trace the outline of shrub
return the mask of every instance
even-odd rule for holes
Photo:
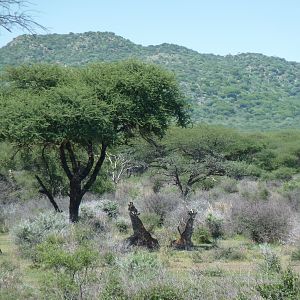
[[[105,253],[102,256],[102,258],[104,265],[109,266],[111,266],[115,265],[116,260],[116,256],[113,252],[109,251]]]
[[[121,281],[117,274],[113,273],[109,273],[107,281],[101,292],[100,299],[101,300],[126,300],[130,298],[126,295],[126,294],[121,283]]]
[[[19,267],[15,265],[10,261],[2,261],[0,264],[0,299],[8,300],[39,299],[35,294],[34,296],[33,290],[23,285],[22,275]]]
[[[15,239],[16,244],[18,245],[20,249],[22,254],[28,257],[34,257],[35,253],[34,250],[36,245],[46,240],[47,237],[52,234],[57,234],[61,232],[66,229],[69,223],[66,215],[62,213],[47,212],[41,214],[30,220],[21,223],[16,227],[14,231]]]
[[[216,277],[220,277],[224,276],[225,272],[224,270],[217,266],[218,267],[214,267],[199,271],[201,272],[199,273],[203,276]]]
[[[257,284],[256,288],[259,293],[263,299],[274,300],[296,300],[300,299],[300,282],[299,275],[295,273],[289,268],[283,272],[282,272],[278,282],[274,283],[261,283]]]
[[[150,287],[146,288],[140,291],[134,298],[136,300],[181,300],[185,299],[182,294],[180,290],[174,286],[159,284],[161,285],[157,285]]]
[[[179,203],[179,198],[171,194],[167,195],[159,194],[152,194],[146,198],[143,202],[143,206],[142,210],[147,213],[153,213],[159,216],[160,218],[160,222],[161,226],[164,223],[166,215],[177,207]]]
[[[291,259],[294,261],[300,261],[300,248],[292,252]]]
[[[8,227],[6,223],[5,217],[2,211],[0,211],[0,233],[4,233],[8,232]]]
[[[131,278],[138,278],[141,279],[142,278],[155,279],[162,266],[161,263],[158,259],[156,253],[150,253],[146,251],[136,251],[117,261],[117,264],[120,270],[120,271],[124,273],[126,277]]]
[[[272,243],[281,241],[287,237],[290,226],[290,211],[288,207],[282,203],[274,202],[276,201],[246,201],[234,207],[232,213],[232,219],[236,232],[246,234],[254,241],[258,243]]]
[[[228,248],[224,248],[216,250],[215,255],[215,259],[221,260],[219,259],[230,260],[244,260],[246,259],[246,255],[245,254],[241,249],[237,248],[230,247]]]
[[[90,201],[92,202],[85,203],[81,205],[80,216],[80,223],[81,223],[88,226],[98,233],[103,232],[107,230],[107,224],[106,215],[102,210],[97,201]]]
[[[127,220],[123,219],[118,219],[115,223],[115,225],[120,233],[128,233],[129,228],[129,224]]]
[[[109,218],[116,218],[118,215],[119,214],[118,205],[116,202],[107,200],[103,203],[102,210],[106,213]]]
[[[269,179],[277,179],[287,181],[292,179],[294,172],[295,174],[295,169],[290,168],[286,167],[279,167],[279,168],[273,171],[269,174]]]
[[[144,213],[141,217],[141,219],[144,225],[147,229],[150,232],[154,231],[156,228],[161,227],[161,217],[155,213]]]
[[[208,228],[204,226],[200,225],[201,226],[196,227],[193,233],[193,240],[198,244],[209,244],[211,243],[211,239],[212,237],[210,232]]]
[[[205,221],[209,229],[210,233],[212,237],[215,241],[219,238],[223,237],[224,233],[223,224],[223,220],[215,216],[210,213],[207,217]]]
[[[5,289],[3,288],[8,288],[17,284],[20,284],[21,282],[20,280],[21,276],[20,271],[18,267],[12,263],[8,261],[2,261],[0,265],[0,290]]]
[[[87,243],[71,247],[71,249],[67,249],[62,240],[52,237],[37,246],[37,261],[40,266],[49,271],[45,275],[42,282],[42,292],[48,297],[57,298],[61,295],[63,299],[79,299],[86,298],[88,293],[88,287],[93,283],[97,281],[95,270],[99,256],[97,251],[93,249],[93,247]]]
[[[227,193],[234,193],[238,192],[237,181],[235,179],[231,178],[228,178],[224,179],[221,183],[221,188]]]
[[[279,257],[276,254],[267,244],[265,244],[260,246],[262,254],[264,259],[262,264],[260,266],[262,270],[263,271],[267,273],[279,273],[281,270],[281,265]]]

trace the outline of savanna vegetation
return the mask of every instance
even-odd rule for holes
[[[18,65],[30,62],[45,62],[66,65],[76,66],[98,61],[114,61],[135,58],[160,65],[176,74],[177,78],[193,109],[192,117],[195,122],[203,122],[211,124],[218,124],[245,130],[271,130],[289,128],[299,128],[300,120],[300,82],[300,65],[296,62],[289,62],[283,59],[275,57],[268,57],[261,54],[247,53],[236,55],[219,56],[211,54],[202,54],[178,45],[166,44],[144,47],[114,34],[109,32],[88,32],[80,34],[71,33],[62,35],[58,34],[37,35],[33,36],[27,35],[20,36],[4,47],[0,48],[0,63],[2,67],[9,65]]]
[[[34,65],[8,68],[2,78],[0,100],[0,146],[0,299],[237,299],[300,299],[300,131],[296,129],[276,131],[240,131],[220,126],[189,122],[189,108],[173,75],[155,66],[131,60],[117,63],[100,63],[79,67],[61,67],[57,65]]]

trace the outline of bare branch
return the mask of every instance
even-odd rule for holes
[[[36,29],[40,29],[47,32],[47,28],[38,23],[33,19],[32,14],[33,12],[27,9],[28,6],[32,4],[28,1],[24,0],[0,0],[0,26],[11,33],[14,28],[20,28],[33,34],[36,33]]]

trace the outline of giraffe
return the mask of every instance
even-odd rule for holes
[[[193,232],[193,224],[197,213],[195,210],[191,209],[188,213],[188,217],[186,221],[184,223],[182,220],[177,228],[180,235],[180,239],[174,240],[171,244],[174,248],[184,250],[190,250],[193,245],[191,239]],[[182,227],[179,225],[183,225]]]
[[[159,244],[157,240],[151,236],[151,235],[145,228],[142,222],[139,217],[139,213],[140,214],[134,205],[131,201],[128,206],[129,215],[131,220],[133,231],[133,235],[126,239],[126,243],[127,242],[131,245],[140,246],[144,246],[148,248],[149,249],[155,249],[159,248]]]

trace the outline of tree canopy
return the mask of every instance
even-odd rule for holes
[[[74,68],[49,65],[34,65],[9,68],[4,78],[4,87],[1,94],[0,117],[1,139],[14,143],[19,147],[38,146],[42,149],[51,147],[59,153],[60,163],[70,183],[69,191],[70,197],[70,215],[71,221],[77,221],[79,206],[82,198],[94,182],[103,164],[108,147],[124,142],[137,134],[147,137],[153,135],[161,137],[171,123],[175,121],[180,125],[184,126],[188,121],[185,103],[174,76],[153,65],[149,65],[134,61],[114,63],[100,63],[81,68]]]

